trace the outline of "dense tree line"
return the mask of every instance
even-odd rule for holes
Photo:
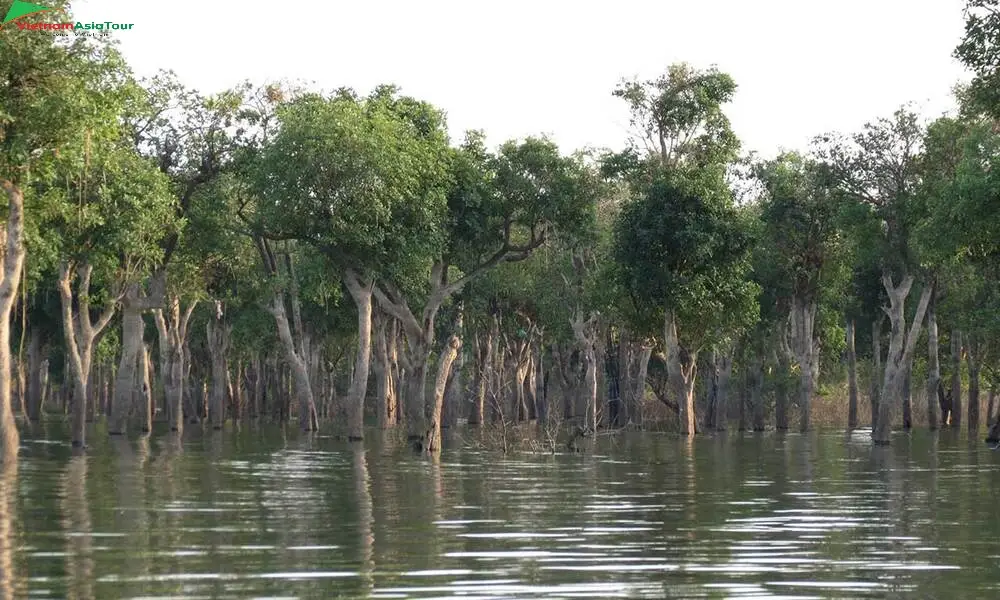
[[[849,429],[863,425],[862,402],[868,402],[874,442],[888,444],[893,426],[913,427],[915,398],[923,398],[928,427],[960,427],[963,412],[970,433],[993,423],[1000,324],[1000,184],[992,167],[1000,161],[997,0],[969,0],[965,38],[955,53],[976,75],[957,95],[960,111],[926,123],[906,106],[851,133],[821,133],[809,148],[765,158],[743,152],[724,111],[738,87],[726,73],[677,63],[651,81],[623,81],[611,92],[629,108],[633,134],[622,152],[564,152],[543,136],[488,147],[481,131],[450,139],[443,111],[388,84],[366,94],[347,88],[326,92],[284,85],[244,86],[209,96],[187,88],[169,71],[142,81],[108,42],[5,28],[0,34],[0,180],[6,196],[0,293],[0,432],[4,456],[17,456],[17,416],[32,422],[47,414],[68,414],[74,446],[84,447],[88,422],[104,417],[111,435],[150,431],[158,419],[176,431],[201,421],[218,430],[232,420],[294,422],[306,432],[329,424],[360,440],[366,425],[404,426],[411,441],[430,452],[440,449],[441,429],[461,422],[507,430],[534,422],[553,440],[561,428],[586,438],[602,428],[648,427],[660,421],[686,435],[715,429],[811,428],[816,397],[844,398]],[[983,388],[989,398],[985,420],[979,415]]]

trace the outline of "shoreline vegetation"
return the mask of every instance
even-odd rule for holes
[[[995,396],[1000,384],[1000,218],[1000,0],[968,0],[965,37],[954,53],[975,76],[956,90],[956,112],[927,121],[906,105],[852,133],[820,132],[808,147],[765,158],[745,151],[725,114],[738,83],[720,70],[676,62],[650,79],[624,79],[608,91],[629,109],[631,132],[623,150],[568,151],[541,135],[487,147],[483,131],[449,132],[444,110],[385,84],[367,92],[246,84],[210,95],[186,88],[171,71],[140,80],[109,39],[44,35],[72,21],[69,2],[0,30],[0,185],[6,199],[0,240],[0,460],[17,461],[19,424],[62,414],[70,424],[72,446],[84,452],[89,422],[102,421],[111,436],[145,435],[159,421],[175,432],[197,424],[219,431],[232,421],[283,423],[307,432],[329,429],[360,442],[367,428],[398,429],[417,452],[440,452],[443,428],[481,428],[484,439],[508,452],[521,423],[537,423],[539,447],[577,450],[605,431],[642,427],[691,435],[724,430],[870,429],[873,445],[889,444],[894,429],[964,427],[971,437],[1000,441]]]

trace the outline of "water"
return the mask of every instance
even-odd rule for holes
[[[453,447],[437,461],[412,455],[387,439],[370,437],[363,452],[330,438],[300,439],[267,429],[215,435],[189,430],[181,445],[167,435],[128,442],[95,435],[89,456],[72,458],[63,431],[26,432],[18,472],[1,476],[0,488],[16,486],[16,495],[0,497],[0,597],[67,598],[737,598],[996,597],[1000,559],[1000,455],[978,442],[919,431],[898,438],[890,449],[872,449],[866,432],[803,435],[739,434],[687,441],[665,435],[639,434],[602,440],[594,455],[519,455],[510,458]]]

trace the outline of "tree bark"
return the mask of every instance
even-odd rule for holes
[[[375,330],[375,358],[374,367],[376,382],[376,408],[378,415],[378,425],[380,429],[386,429],[396,424],[397,418],[395,403],[395,394],[390,357],[390,335],[392,327],[391,319],[379,310],[374,316]]]
[[[297,348],[292,336],[282,293],[274,294],[269,310],[275,320],[282,346],[294,380],[294,387],[299,409],[299,427],[304,431],[314,431],[318,429],[314,400],[307,367],[304,354]]]
[[[980,411],[979,407],[980,401],[980,361],[978,344],[976,344],[976,340],[970,338],[967,344],[966,356],[969,373],[969,383],[967,417],[968,421],[968,431],[971,439],[978,434],[979,429]]]
[[[97,339],[111,321],[119,298],[115,296],[107,302],[97,322],[92,322],[90,315],[89,292],[92,269],[90,265],[85,263],[78,266],[65,261],[61,264],[58,285],[61,301],[63,326],[67,353],[73,379],[73,393],[71,427],[72,446],[79,449],[85,447],[85,432],[89,391],[88,385],[91,371],[92,352]],[[72,285],[74,276],[79,277],[77,300],[77,309],[74,315]]]
[[[230,344],[231,326],[223,320],[223,315],[221,309],[221,302],[217,302],[217,311],[215,317],[208,320],[206,328],[211,362],[211,388],[209,406],[209,422],[214,430],[222,430],[226,419],[226,401],[228,389],[227,380],[228,367],[227,362],[227,354]]]
[[[150,372],[151,368],[150,349],[145,343],[139,357],[139,366],[140,372],[137,377],[140,384],[136,388],[140,420],[140,430],[144,433],[150,433],[152,429],[154,409],[154,403],[152,389],[152,378]]]
[[[11,312],[17,297],[22,278],[25,255],[23,221],[23,194],[20,188],[11,181],[0,179],[0,186],[7,195],[8,205],[6,228],[0,231],[0,297],[0,463],[10,464],[16,461],[19,450],[19,434],[17,430],[11,403],[12,384],[11,377],[10,326]]]
[[[936,315],[936,285],[928,305],[927,314],[928,340],[928,376],[926,384],[928,426],[931,431],[938,429],[937,392],[941,382],[939,355],[939,336]]]
[[[800,431],[805,432],[809,430],[811,417],[811,405],[813,382],[813,368],[815,343],[814,336],[814,327],[816,308],[816,303],[798,297],[793,300],[793,305],[790,315],[793,349],[800,375],[799,382]]]
[[[715,427],[717,431],[724,431],[727,429],[728,421],[730,398],[731,393],[730,386],[732,372],[733,360],[732,351],[728,349],[719,354],[716,400],[717,407]]]
[[[184,423],[184,391],[186,387],[185,372],[185,347],[190,320],[197,302],[191,302],[182,312],[180,298],[173,294],[167,303],[166,309],[159,308],[152,311],[158,332],[161,376],[164,391],[165,410],[168,422],[172,431],[182,431]]]
[[[29,332],[28,355],[28,369],[26,399],[26,414],[28,419],[33,422],[37,422],[41,419],[43,401],[45,378],[48,366],[44,357],[47,353],[47,344],[43,344],[42,335],[37,331],[38,327],[33,327]]]
[[[372,325],[372,290],[374,283],[370,280],[363,280],[354,270],[346,269],[343,280],[356,305],[358,312],[358,346],[354,368],[354,374],[348,398],[347,420],[348,440],[359,441],[363,439],[363,427],[364,407],[371,361]]]
[[[750,400],[752,408],[752,427],[754,431],[759,432],[765,431],[766,427],[765,410],[762,391],[763,383],[763,359],[760,354],[757,354],[751,359],[749,388]]]
[[[905,329],[905,319],[904,304],[914,280],[913,276],[906,276],[898,287],[894,285],[889,275],[883,275],[883,285],[889,297],[890,306],[886,311],[890,319],[891,329],[889,350],[887,355],[877,422],[872,434],[874,443],[884,445],[890,442],[895,403],[901,399],[904,379],[909,368],[932,292],[932,286],[924,286],[915,315],[907,333]]]
[[[142,315],[143,311],[154,308],[162,301],[162,297],[141,298],[140,293],[140,284],[135,283],[128,285],[122,300],[122,350],[114,385],[114,394],[108,426],[109,435],[124,435],[126,431],[129,411],[133,404],[133,398],[136,394],[136,384],[144,380],[141,371],[137,371],[144,345],[143,338],[145,326]]]
[[[434,399],[430,419],[430,426],[425,436],[427,453],[440,453],[441,445],[441,421],[444,398],[446,387],[453,363],[457,357],[462,345],[461,329],[462,325],[462,315],[460,310],[456,322],[454,331],[448,340],[439,359],[438,372],[434,389]]]
[[[848,411],[848,430],[851,431],[858,427],[858,392],[857,369],[857,359],[855,343],[855,328],[856,324],[854,319],[847,319],[846,338],[848,369],[849,402]]]
[[[873,365],[873,370],[871,380],[870,402],[871,414],[871,428],[874,433],[878,418],[881,389],[880,386],[883,372],[882,367],[882,347],[881,343],[882,333],[882,326],[885,316],[884,314],[874,319],[872,325]]]
[[[903,422],[902,424],[904,432],[912,429],[912,408],[911,383],[912,363],[904,365],[905,370],[902,382],[902,407],[903,411],[902,418]]]
[[[697,369],[697,352],[691,352],[681,346],[679,340],[676,319],[672,311],[668,310],[665,316],[664,335],[667,361],[668,379],[679,407],[680,431],[682,435],[694,436],[697,432],[695,408],[694,387]]]
[[[962,394],[961,383],[961,365],[962,343],[962,334],[960,330],[954,329],[951,336],[951,361],[952,369],[951,379],[950,418],[949,423],[952,428],[959,428],[961,423],[961,400]]]

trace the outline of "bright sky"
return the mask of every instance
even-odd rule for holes
[[[740,89],[727,111],[745,148],[771,154],[781,147],[805,149],[812,136],[834,130],[849,132],[909,101],[930,118],[950,109],[952,85],[967,76],[951,54],[963,33],[962,0],[616,0],[612,2],[552,0],[295,0],[250,2],[246,0],[77,0],[74,4],[75,20],[135,23],[134,30],[115,34],[135,70],[145,75],[167,67],[202,92],[218,91],[245,79],[259,82],[286,79],[310,82],[324,90],[348,85],[364,93],[379,83],[397,83],[405,93],[432,102],[446,111],[453,139],[469,128],[485,129],[491,143],[534,134],[548,133],[567,151],[586,146],[621,147],[627,135],[627,111],[610,93],[621,77],[653,78],[672,62],[687,61],[700,68],[714,64],[734,77]]]

